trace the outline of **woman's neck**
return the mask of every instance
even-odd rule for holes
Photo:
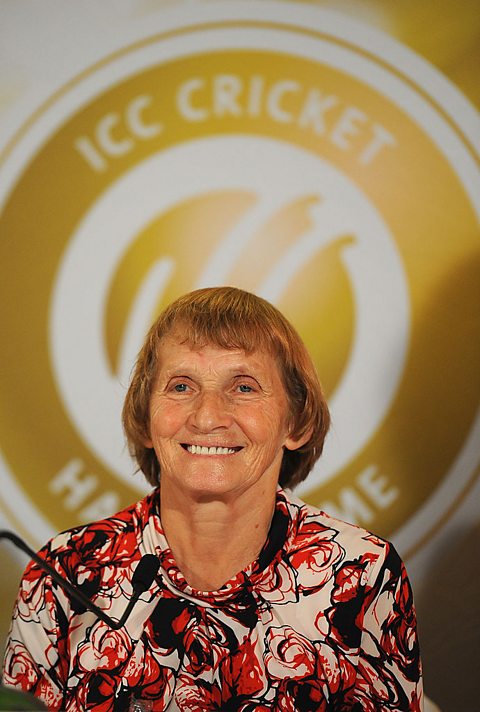
[[[160,514],[164,532],[178,567],[191,587],[197,590],[208,591],[217,590],[256,559],[266,540],[275,508],[275,490],[271,486],[251,496],[246,493],[239,497],[196,500],[185,496],[184,492],[169,492],[167,488],[161,488]]]

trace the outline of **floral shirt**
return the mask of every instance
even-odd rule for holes
[[[158,490],[113,517],[59,534],[41,552],[42,556],[110,615],[119,620],[132,593],[131,580],[136,564],[145,553],[156,553],[162,565],[150,589],[142,595],[122,630],[114,631],[72,599],[32,562],[26,569],[18,596],[4,662],[4,684],[25,689],[44,700],[51,710],[111,712],[137,709],[204,712],[210,710],[248,712],[365,711],[422,710],[421,670],[411,589],[402,562],[391,544],[359,528],[330,517],[279,489],[269,536],[257,560],[216,592],[193,591],[179,571],[161,527]]]

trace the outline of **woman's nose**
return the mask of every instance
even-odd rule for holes
[[[230,425],[232,418],[229,407],[228,400],[223,393],[205,390],[198,395],[194,402],[190,418],[190,422],[195,428],[204,432],[209,432],[217,428],[227,427]]]

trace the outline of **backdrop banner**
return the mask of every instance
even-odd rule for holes
[[[322,459],[296,493],[308,502],[392,540],[406,561],[416,594],[427,692],[444,712],[475,708],[474,681],[479,659],[471,622],[479,628],[480,562],[472,567],[479,521],[480,397],[480,152],[479,15],[468,0],[441,11],[436,3],[324,2],[104,0],[100,3],[19,0],[0,6],[3,69],[0,84],[0,287],[2,348],[0,354],[0,522],[38,548],[56,531],[112,514],[148,491],[126,450],[119,417],[133,362],[149,325],[161,309],[180,294],[198,287],[231,284],[257,293],[276,304],[296,326],[313,355],[331,406],[333,424]],[[5,545],[0,554],[0,563],[13,571],[2,583],[0,621],[3,641],[23,564]]]

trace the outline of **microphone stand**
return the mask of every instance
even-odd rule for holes
[[[112,618],[96,605],[77,587],[64,578],[49,564],[36,553],[17,535],[7,530],[0,530],[0,539],[4,538],[10,541],[18,548],[28,555],[43,571],[47,572],[58,585],[86,608],[92,612],[101,620],[114,630],[122,628],[142,593],[149,589],[158,571],[160,564],[159,559],[153,554],[145,554],[138,563],[132,578],[133,593],[121,618],[117,621]]]

